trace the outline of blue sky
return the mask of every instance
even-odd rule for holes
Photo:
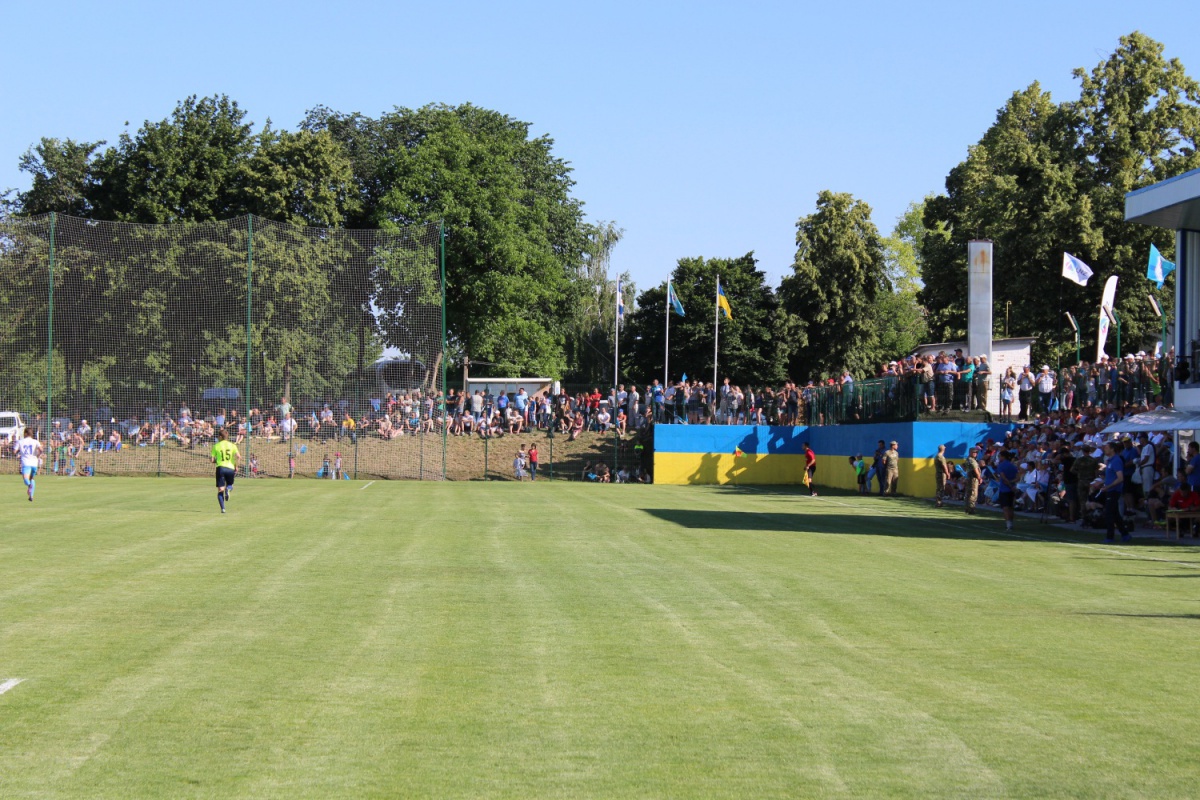
[[[821,189],[850,192],[873,207],[875,223],[887,234],[909,202],[941,189],[946,174],[986,130],[1009,95],[1037,80],[1060,101],[1078,95],[1072,68],[1091,68],[1116,48],[1120,35],[1141,29],[1200,77],[1200,10],[1191,4],[1011,2],[1006,4],[948,3],[461,3],[297,3],[112,3],[8,4],[4,18],[8,77],[0,86],[6,121],[0,128],[0,188],[28,186],[17,166],[20,155],[43,135],[114,142],[125,126],[167,117],[177,101],[191,94],[229,94],[257,121],[292,129],[313,105],[373,114],[398,106],[470,102],[511,114],[556,139],[555,153],[574,165],[577,194],[592,220],[613,220],[626,231],[612,262],[644,288],[664,280],[680,256],[735,257],[753,250],[774,285],[791,267],[796,219],[811,212]]]

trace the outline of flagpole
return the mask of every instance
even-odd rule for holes
[[[666,294],[665,313],[665,341],[664,364],[664,374],[663,391],[666,392],[666,388],[669,384],[669,325],[671,309],[671,289],[669,280]]]
[[[618,278],[617,285],[614,312],[614,379],[613,383],[614,403],[616,400],[616,393],[619,382],[619,336],[621,317],[620,311],[621,301],[621,282]],[[613,411],[615,416],[615,408]]]
[[[717,286],[715,299],[714,320],[714,365],[713,390],[716,392],[718,371],[718,354],[719,332],[719,317],[720,313],[719,302],[720,288],[719,275],[717,275]]]

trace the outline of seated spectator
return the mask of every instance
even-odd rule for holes
[[[1186,479],[1180,481],[1179,486],[1172,495],[1169,502],[1170,510],[1178,512],[1191,512],[1200,511],[1200,493],[1192,490]],[[1196,521],[1192,520],[1188,527],[1188,531],[1194,538],[1196,534]],[[1188,534],[1180,533],[1181,537]]]
[[[602,406],[597,412],[595,421],[597,430],[602,433],[607,433],[611,426],[611,416],[608,410],[607,406]]]
[[[573,421],[570,426],[570,433],[567,441],[575,441],[584,430],[585,422],[583,414],[577,412]]]

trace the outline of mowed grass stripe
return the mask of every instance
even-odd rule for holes
[[[1180,678],[1197,657],[1195,596],[1178,548],[1134,547],[1164,561],[1133,560],[1104,548],[998,537],[1000,525],[910,502],[719,488],[377,483],[365,494],[355,482],[241,482],[223,518],[207,481],[127,480],[49,481],[32,506],[16,496],[0,498],[0,514],[32,524],[0,539],[0,675],[21,675],[28,683],[0,699],[0,795],[7,796],[844,796],[1186,795],[1198,776],[1184,749],[1196,734],[1195,691]]]

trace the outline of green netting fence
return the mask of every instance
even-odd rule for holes
[[[438,225],[414,226],[393,231],[304,228],[248,216],[224,221],[157,226],[89,220],[52,214],[0,220],[0,437],[18,417],[48,445],[44,471],[62,474],[210,475],[208,452],[218,428],[239,443],[247,470],[260,476],[325,475],[324,468],[352,477],[439,479],[446,477],[443,236]],[[385,414],[389,419],[389,437],[378,434]]]

